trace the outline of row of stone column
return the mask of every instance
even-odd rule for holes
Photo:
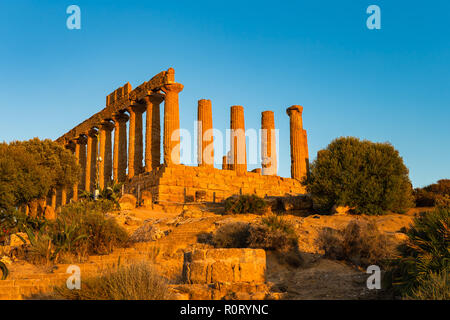
[[[306,129],[303,129],[302,118],[303,107],[295,105],[288,108],[286,111],[290,119],[290,145],[291,167],[291,177],[298,180],[302,180],[306,176],[309,169],[309,161]],[[222,170],[235,170],[239,175],[247,172],[244,110],[242,106],[232,106],[230,119],[231,137],[231,150],[223,158]],[[262,132],[261,147],[262,175],[277,175],[276,135],[274,117],[273,111],[263,111],[261,117],[261,126]]]
[[[307,174],[309,157],[308,156],[307,135],[302,124],[302,106],[294,105],[287,109],[286,111],[290,118],[291,174],[292,178],[300,180]],[[245,129],[244,111],[243,106],[231,106],[230,114],[231,144],[231,149],[227,154],[222,157],[222,170],[234,170],[239,174],[244,174],[247,170],[246,152]],[[203,99],[198,101],[198,121],[199,125],[198,130],[198,160],[199,166],[213,166],[214,151],[212,145],[213,140],[212,131],[212,114],[211,101]],[[261,144],[261,149],[262,175],[277,175],[276,134],[274,116],[273,111],[264,111],[261,115],[261,127],[262,131]],[[209,161],[204,161],[206,156]]]
[[[82,171],[79,183],[73,186],[73,199],[77,201],[79,190],[85,190],[91,192],[96,188],[95,182],[98,176],[98,185],[102,190],[111,182],[113,177],[115,182],[123,182],[127,179],[144,172],[149,172],[159,166],[161,154],[160,149],[161,136],[160,113],[160,104],[165,100],[164,109],[163,155],[165,165],[180,164],[180,142],[179,93],[183,90],[183,85],[169,80],[174,78],[173,69],[169,69],[168,74],[169,81],[161,89],[165,94],[153,92],[140,101],[131,104],[127,109],[129,116],[123,112],[119,112],[113,115],[112,119],[106,119],[102,121],[98,128],[94,128],[74,139],[74,146],[73,151]],[[307,174],[308,167],[308,153],[306,133],[302,126],[302,106],[292,106],[286,110],[290,118],[291,168],[291,178],[300,179]],[[231,149],[223,159],[222,169],[234,170],[241,175],[247,171],[244,112],[243,106],[232,106],[230,119],[231,137]],[[198,101],[198,113],[199,133],[198,148],[198,165],[213,167],[214,163],[212,108],[210,100],[203,99]],[[261,144],[262,152],[262,175],[277,175],[277,166],[276,145],[274,115],[272,111],[263,111],[261,118],[261,126],[263,133]],[[143,125],[142,116],[146,112],[145,150],[143,144]],[[67,198],[67,190],[62,190],[61,198],[64,205]],[[129,133],[127,142],[126,125],[129,120]],[[114,129],[114,146],[111,136]],[[144,151],[145,167],[142,165]]]
[[[168,74],[169,82],[160,89],[166,94],[152,92],[143,99],[130,105],[127,109],[129,115],[123,112],[119,112],[113,115],[112,119],[106,119],[102,121],[98,128],[93,128],[73,140],[74,146],[73,150],[78,164],[83,168],[79,183],[73,185],[73,199],[77,201],[79,191],[84,190],[91,192],[96,188],[95,184],[98,176],[98,187],[103,190],[111,181],[122,182],[144,172],[149,172],[156,168],[160,165],[161,153],[160,149],[161,137],[160,112],[160,104],[165,100],[164,111],[164,161],[165,165],[180,164],[179,105],[178,95],[184,86],[169,80],[174,78],[173,69],[169,69]],[[146,111],[145,148],[143,144],[143,115]],[[112,142],[112,131],[114,131],[114,146]],[[126,124],[129,120],[128,137]],[[145,168],[142,164],[144,151]]]

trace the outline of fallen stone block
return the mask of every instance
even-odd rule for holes
[[[198,249],[185,253],[184,257],[183,274],[183,278],[186,283],[205,284],[220,282],[265,282],[266,257],[265,251],[261,249],[249,249]]]

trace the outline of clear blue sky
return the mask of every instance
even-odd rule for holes
[[[294,103],[304,105],[304,126],[308,133],[310,155],[311,159],[334,138],[341,136],[353,136],[380,142],[389,141],[398,149],[410,171],[410,176],[414,186],[422,186],[450,176],[450,1],[363,1],[353,0],[331,1],[116,1],[109,0],[89,1],[0,0],[0,141],[22,140],[35,137],[55,139],[103,107],[106,95],[128,81],[135,87],[167,67],[175,67],[177,81],[186,85],[180,96],[181,126],[192,130],[198,98],[212,99],[214,127],[223,130],[229,126],[229,107],[236,104],[245,106],[246,128],[260,128],[260,111],[274,110],[276,125],[280,130],[279,175],[289,176],[289,123],[285,109]],[[66,9],[71,3],[81,7],[82,30],[66,29]],[[369,30],[366,26],[366,9],[371,3],[381,7],[381,30]]]

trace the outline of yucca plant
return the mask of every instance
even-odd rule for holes
[[[446,208],[439,208],[432,212],[424,213],[414,219],[413,225],[406,231],[408,238],[407,242],[399,247],[400,254],[398,258],[391,261],[391,270],[389,273],[395,291],[404,296],[411,295],[419,290],[424,283],[430,286],[430,277],[434,274],[440,274],[449,272],[450,250],[449,242],[450,234],[450,209]]]
[[[56,230],[53,236],[53,241],[60,250],[68,252],[72,252],[73,247],[82,239],[86,239],[89,237],[85,234],[81,234],[81,227],[77,224],[66,223],[66,219],[62,218],[57,220],[55,225]]]
[[[28,253],[29,257],[32,261],[40,261],[45,260],[45,262],[48,262],[57,260],[58,255],[62,248],[55,246],[51,238],[48,234],[44,234],[41,230],[37,231],[33,231],[31,228],[24,226],[24,230],[27,235],[30,245]],[[27,242],[21,235],[17,234],[17,235],[26,245]]]

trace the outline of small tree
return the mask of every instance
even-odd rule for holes
[[[319,210],[328,211],[335,205],[340,206],[348,206],[354,209],[355,213],[376,214],[381,214],[389,210],[396,212],[402,212],[406,209],[413,206],[412,195],[412,186],[408,176],[408,170],[398,152],[390,143],[374,143],[366,140],[362,141],[353,137],[341,137],[331,142],[326,149],[319,151],[316,160],[310,165],[310,175],[302,182],[306,185],[307,191],[311,193],[315,204]]]
[[[80,170],[72,153],[59,144],[50,140],[41,140],[35,138],[31,140],[22,142],[17,141],[9,144],[3,143],[0,144],[0,210],[5,211],[28,203],[33,200],[43,198],[48,195],[51,189],[63,188],[72,186],[78,179]]]

